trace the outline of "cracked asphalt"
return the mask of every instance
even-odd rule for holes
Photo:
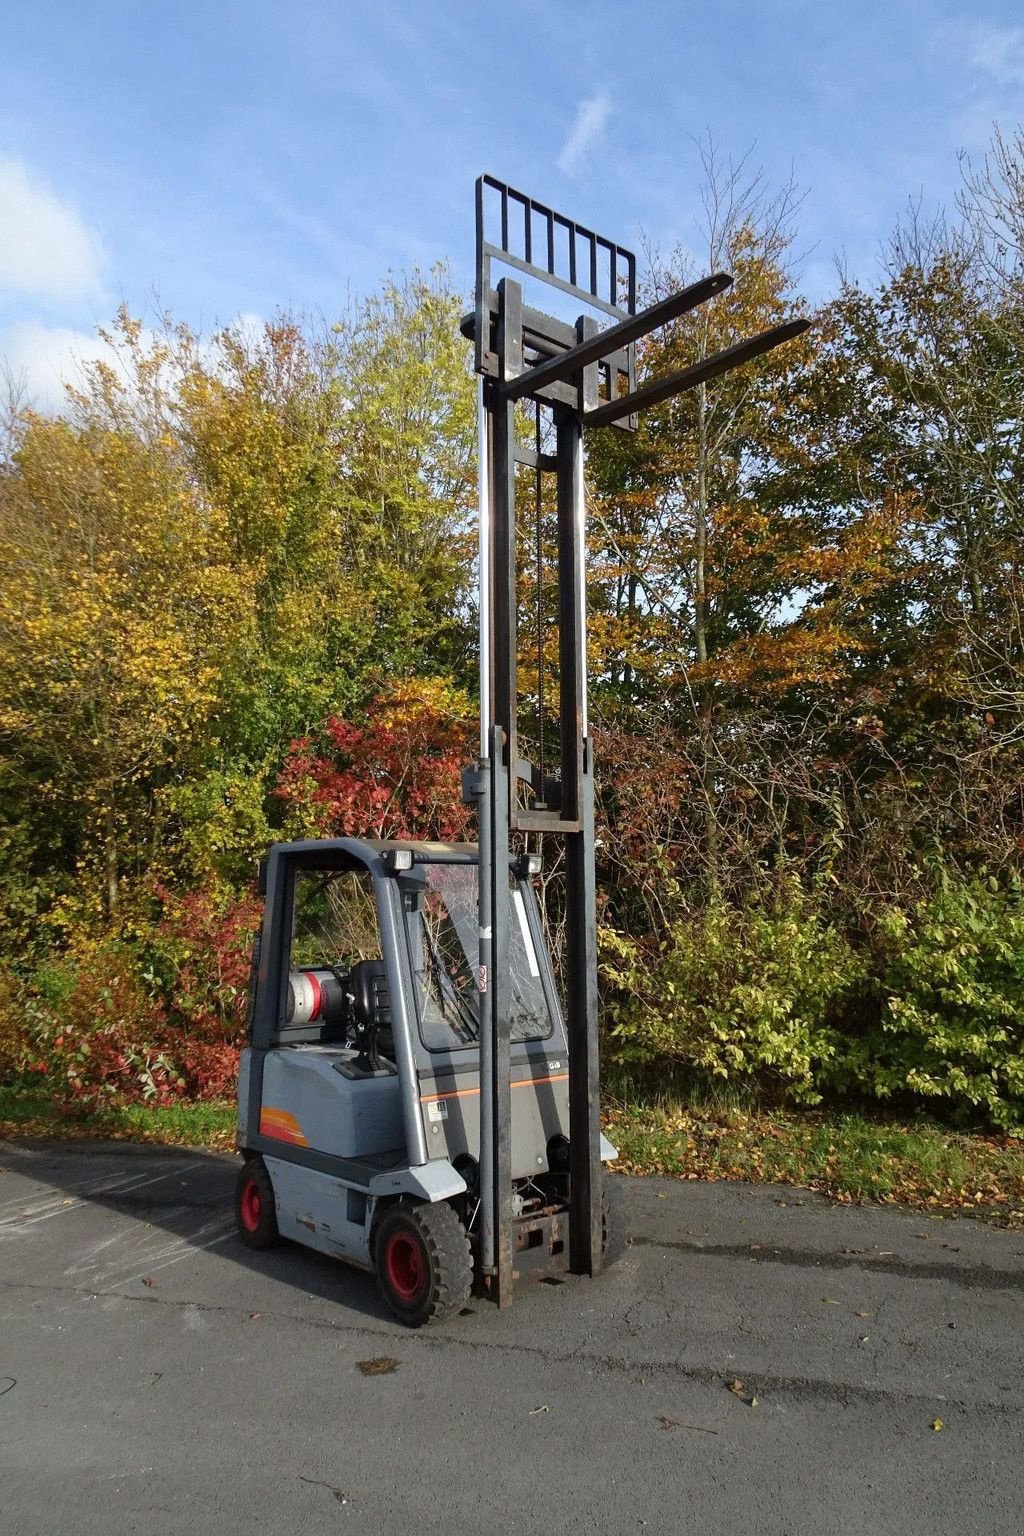
[[[7,1536],[286,1532],[633,1532],[880,1533],[1020,1536],[1024,1529],[1020,1460],[1024,1437],[1024,1234],[893,1210],[839,1208],[794,1190],[624,1179],[631,1244],[622,1263],[600,1279],[526,1288],[504,1314],[483,1301],[442,1327],[412,1334],[390,1321],[369,1278],[297,1246],[252,1255],[235,1239],[231,1214],[234,1158],[159,1148],[4,1145],[0,1151],[0,1527]],[[384,1358],[394,1367],[365,1376],[359,1364]]]

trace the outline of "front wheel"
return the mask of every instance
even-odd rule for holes
[[[436,1204],[403,1202],[386,1210],[376,1230],[375,1265],[379,1289],[391,1310],[399,1320],[412,1328],[438,1321],[463,1307],[470,1297],[472,1282],[472,1258],[468,1235],[451,1205],[441,1202]]]

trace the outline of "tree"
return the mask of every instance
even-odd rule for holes
[[[461,799],[460,773],[471,755],[472,708],[466,695],[441,679],[423,679],[410,683],[395,683],[372,701],[362,720],[329,719],[317,735],[292,741],[275,792],[288,809],[288,829],[293,836],[395,838],[459,841],[468,838],[473,814]]]
[[[48,421],[32,416],[0,481],[0,538],[7,578],[0,593],[0,726],[7,769],[31,789],[33,822],[54,817],[64,829],[77,876],[95,909],[102,894],[109,915],[118,907],[121,876],[161,862],[157,806],[161,788],[195,761],[217,700],[217,685],[246,592],[228,558],[223,526],[197,507],[172,452],[96,420]]]
[[[288,741],[317,728],[326,717],[363,706],[385,680],[436,671],[439,656],[455,666],[465,658],[468,611],[466,525],[472,431],[472,386],[456,324],[462,308],[441,269],[390,283],[329,334],[309,334],[283,316],[255,335],[229,328],[208,344],[168,320],[154,336],[123,311],[108,334],[116,361],[94,365],[58,420],[20,414],[0,474],[0,547],[8,576],[0,602],[0,774],[17,794],[1,835],[20,861],[26,818],[33,849],[50,845],[58,828],[63,870],[37,889],[51,903],[61,891],[96,922],[136,920],[122,915],[123,876],[188,878],[238,883],[250,869],[281,808],[272,793]]]

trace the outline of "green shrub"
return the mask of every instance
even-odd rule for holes
[[[636,942],[606,930],[602,934],[602,956],[613,1051],[623,1061],[671,1060],[721,1080],[756,1081],[803,1103],[816,1103],[842,1043],[837,1027],[844,1009],[866,980],[865,963],[842,933],[819,918],[815,902],[794,879],[784,882],[774,901],[737,910],[720,903],[694,912],[675,924],[654,958]]]
[[[24,1005],[30,1042],[29,1069],[44,1078],[51,1093],[64,1102],[90,1106],[114,1096],[168,1102],[185,1089],[185,1080],[166,1052],[164,1010],[145,985],[135,947],[110,936],[101,940],[79,939],[74,953],[40,966],[25,991]]]
[[[21,1077],[26,1067],[30,1046],[28,1025],[17,980],[7,968],[0,968],[0,1083],[11,1084]]]
[[[935,892],[906,911],[895,907],[884,911],[878,921],[874,945],[881,1000],[877,1025],[848,1043],[837,1081],[882,1100],[908,1092],[930,1100],[943,1099],[960,1112],[980,1110],[997,1125],[1007,1129],[1024,1123],[1024,899],[1019,885],[943,876]]]

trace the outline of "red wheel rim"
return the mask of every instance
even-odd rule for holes
[[[426,1266],[420,1245],[414,1238],[404,1233],[396,1233],[389,1239],[385,1255],[385,1267],[389,1284],[397,1296],[404,1301],[413,1301],[422,1289],[426,1274]]]
[[[259,1227],[262,1209],[262,1202],[260,1192],[255,1179],[251,1178],[243,1185],[240,1202],[240,1211],[242,1222],[246,1229],[251,1232],[255,1232]]]

